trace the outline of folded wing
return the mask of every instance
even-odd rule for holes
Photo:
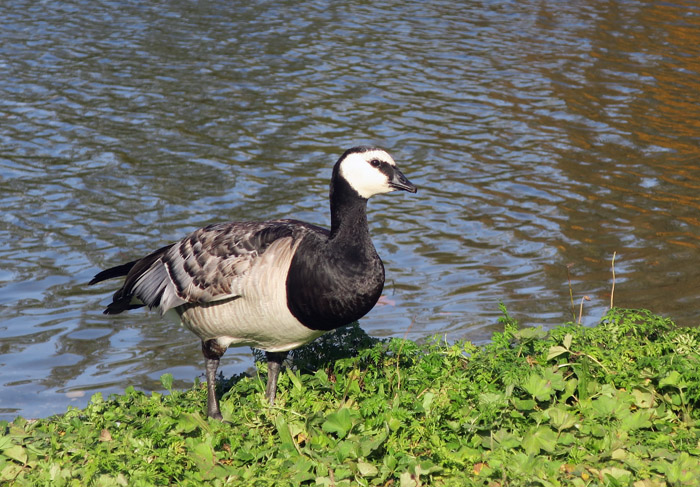
[[[161,314],[186,303],[199,304],[234,298],[242,295],[246,275],[260,255],[264,253],[273,242],[285,238],[299,239],[308,231],[324,231],[317,227],[292,220],[277,220],[264,222],[243,222],[216,224],[197,230],[177,243],[162,248],[141,259],[99,273],[91,283],[126,274],[124,285],[115,294],[105,313],[114,314],[143,305],[160,310]]]

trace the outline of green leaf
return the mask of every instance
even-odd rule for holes
[[[172,392],[173,379],[173,375],[170,373],[166,373],[162,375],[160,379],[162,384],[164,388],[170,392]]]
[[[326,421],[322,425],[322,429],[327,432],[334,433],[340,438],[344,438],[352,427],[352,420],[349,408],[342,407],[339,411],[330,414],[326,417]]]
[[[569,378],[565,381],[565,385],[562,398],[564,400],[570,397],[575,396],[578,386],[579,381],[575,378]]]
[[[193,413],[182,413],[177,419],[175,430],[188,433],[200,428],[203,432],[211,432],[211,427],[203,417],[197,412]]]
[[[564,338],[563,341],[563,345],[568,351],[571,347],[573,337],[571,333],[567,333]]]
[[[677,370],[672,370],[667,376],[660,380],[659,387],[662,388],[668,386],[672,386],[681,389],[687,387],[687,383],[683,380],[681,375]]]
[[[348,459],[353,459],[358,457],[358,444],[354,441],[347,440],[343,440],[338,443],[333,451],[338,463],[344,463]]]
[[[3,435],[1,436],[0,437],[0,451],[2,451],[10,447],[13,443],[12,442],[12,438],[9,436]]]
[[[366,457],[376,450],[387,440],[388,436],[388,432],[386,428],[383,428],[380,432],[373,436],[363,438],[363,439],[360,443],[360,451],[362,456]],[[368,432],[369,435],[373,432]]]
[[[546,413],[550,420],[550,422],[558,431],[562,431],[571,427],[575,425],[578,419],[577,417],[565,409],[561,407],[555,407],[547,410]]]
[[[676,460],[666,470],[668,482],[672,485],[697,485],[698,473],[700,470],[700,463],[697,458],[692,457],[691,458],[687,452],[682,452]]]
[[[20,474],[23,470],[23,467],[12,462],[0,462],[0,481],[8,481],[15,480]],[[0,483],[3,487],[6,485],[15,485],[11,484]]]
[[[546,338],[547,332],[540,327],[525,327],[518,330],[514,333],[514,338],[520,341],[529,341]]]
[[[569,350],[567,348],[560,346],[556,345],[558,346],[553,346],[549,348],[549,351],[546,360],[548,361],[561,355],[565,353],[569,353]]]
[[[487,406],[497,406],[499,407],[505,404],[505,395],[501,393],[487,392],[479,395],[479,401],[480,405]]]
[[[539,401],[544,401],[550,399],[552,392],[552,387],[550,381],[535,373],[531,373],[527,378],[522,385],[525,391]]]
[[[387,420],[387,424],[391,431],[397,431],[404,424],[401,420],[396,417],[392,415]]]
[[[224,469],[219,465],[217,458],[211,443],[213,438],[208,435],[202,438],[187,438],[186,443],[190,446],[189,457],[193,460],[197,467],[197,473],[202,479],[207,480],[214,479],[220,477],[226,473]]]
[[[19,445],[15,445],[10,447],[3,450],[3,454],[9,458],[23,464],[26,464],[28,457],[25,448]]]
[[[622,429],[628,431],[645,428],[648,428],[652,425],[650,420],[652,412],[649,410],[642,410],[633,412],[622,419],[620,424],[621,424]]]
[[[654,405],[654,397],[653,393],[643,391],[639,389],[634,389],[631,393],[634,399],[634,403],[636,407],[641,408],[652,408]]]
[[[605,396],[601,396],[590,402],[590,404],[597,417],[608,418],[616,414],[618,410],[624,407],[624,405],[618,399],[610,397]]]
[[[291,452],[296,451],[297,445],[293,438],[288,424],[285,418],[280,414],[275,421],[276,426],[279,437],[282,444],[287,447],[287,450]]]
[[[617,467],[609,467],[601,470],[600,472],[608,482],[611,478],[618,482],[622,483],[617,485],[627,485],[632,479],[632,473],[628,470]]]
[[[534,410],[537,404],[534,400],[530,399],[523,400],[515,398],[512,398],[513,404],[517,410],[523,411],[527,411]]]
[[[565,389],[567,385],[567,382],[564,377],[560,370],[556,371],[550,368],[546,368],[543,372],[543,377],[548,381],[550,386],[557,391],[561,391]]]
[[[435,394],[431,392],[428,392],[424,395],[422,403],[422,409],[426,412],[424,413],[429,413],[430,409],[431,406],[435,396]]]
[[[293,386],[296,391],[303,391],[303,388],[302,383],[298,376],[289,368],[286,368],[286,373],[293,385]]]
[[[522,444],[523,448],[528,455],[536,455],[540,453],[540,450],[544,450],[550,453],[554,451],[557,441],[557,434],[548,427],[542,426],[532,430],[524,436]]]
[[[442,471],[443,468],[435,464],[429,460],[424,460],[415,466],[415,472],[417,476],[430,474]]]
[[[507,450],[512,449],[518,447],[521,443],[521,439],[506,430],[502,429],[492,434],[492,438],[502,449]]]
[[[364,461],[360,460],[357,465],[359,473],[364,477],[372,477],[376,476],[379,472],[376,466],[373,465]]]
[[[399,478],[400,482],[400,487],[417,487],[419,486],[418,482],[410,472],[403,472],[400,476]]]

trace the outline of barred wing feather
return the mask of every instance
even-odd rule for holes
[[[187,303],[200,304],[238,297],[244,292],[245,277],[257,259],[274,242],[280,239],[289,238],[291,242],[309,231],[319,231],[318,227],[292,220],[277,220],[265,222],[242,222],[218,224],[199,229],[177,243],[163,248],[136,262],[127,276],[123,287],[115,295],[115,304],[120,301],[123,310],[127,303],[133,303],[134,299],[152,308],[157,308],[162,313]]]

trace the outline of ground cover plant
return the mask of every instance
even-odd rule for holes
[[[254,377],[237,376],[221,383],[227,390],[221,402],[225,423],[205,419],[205,389],[197,382],[190,390],[147,394],[128,388],[124,394],[104,399],[97,393],[86,408],[35,421],[0,422],[0,485],[37,486],[289,485],[346,486],[352,485],[417,486],[698,486],[700,481],[700,330],[676,328],[671,322],[648,311],[613,309],[593,328],[567,323],[548,332],[535,328],[519,328],[503,309],[502,329],[487,346],[475,346],[469,342],[447,343],[437,339],[421,345],[405,340],[376,341],[361,335],[359,327],[348,328],[296,355],[299,367],[289,367],[280,377],[277,405],[270,407],[264,401],[265,371]],[[346,350],[345,357],[326,357],[326,351]],[[163,376],[165,389],[171,389],[172,376]]]

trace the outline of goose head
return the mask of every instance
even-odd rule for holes
[[[367,199],[375,195],[400,190],[416,193],[418,188],[406,178],[398,168],[391,155],[383,149],[372,147],[360,146],[348,150],[341,156],[334,169],[334,179],[341,178],[362,198]]]

